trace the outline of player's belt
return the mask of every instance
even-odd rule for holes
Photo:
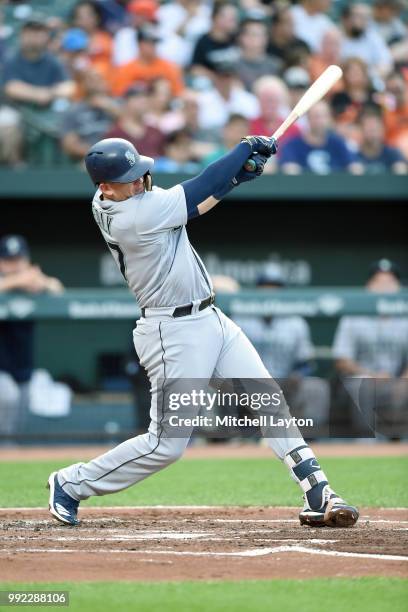
[[[174,318],[182,317],[187,316],[192,314],[194,307],[193,303],[188,304],[176,307],[170,315]],[[215,299],[215,295],[211,295],[200,302],[197,310],[201,311],[213,304]],[[151,309],[141,308],[142,317],[146,317],[146,310],[151,311],[156,311],[158,313],[164,309],[159,308],[157,309]]]

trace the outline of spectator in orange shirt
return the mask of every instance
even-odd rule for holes
[[[385,110],[386,143],[390,145],[395,146],[408,158],[408,86],[401,73],[395,72],[389,75],[386,84],[386,89],[390,97],[389,103]]]
[[[309,62],[309,68],[310,76],[312,81],[316,80],[323,72],[327,67],[333,64],[338,65],[341,63],[340,54],[341,54],[342,34],[339,29],[334,26],[323,35],[320,51],[312,56]],[[342,82],[338,81],[330,90],[330,94],[340,91],[342,88]]]
[[[120,67],[116,70],[112,82],[112,90],[115,95],[121,95],[136,81],[142,81],[149,82],[161,78],[168,80],[170,83],[173,97],[178,97],[182,92],[184,87],[181,69],[176,64],[158,57],[156,49],[156,43],[160,41],[156,28],[146,26],[138,32],[139,52],[139,57],[131,62]]]
[[[99,71],[104,76],[108,73],[111,66],[111,62],[113,47],[113,43],[111,35],[102,29],[102,13],[99,4],[91,0],[82,0],[73,8],[72,19],[73,27],[83,30],[89,36],[88,57],[93,68]]]

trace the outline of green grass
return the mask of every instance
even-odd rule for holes
[[[387,610],[394,612],[407,611],[406,602],[408,598],[408,585],[406,581],[394,578],[374,578],[346,579],[319,579],[308,581],[290,580],[219,582],[126,583],[46,583],[18,584],[17,590],[68,590],[70,594],[70,603],[69,608],[46,607],[50,610],[68,610],[78,612],[86,612],[101,610],[148,612],[236,612],[278,611],[291,612],[342,612],[353,607],[360,612],[383,612]],[[0,583],[0,590],[15,589],[17,585]]]
[[[141,483],[118,494],[93,498],[83,503],[95,506],[148,505],[279,505],[300,506],[300,491],[290,477],[285,466],[271,456],[271,459],[184,459]],[[403,457],[382,457],[348,458],[326,458],[320,462],[329,477],[332,485],[341,495],[360,506],[382,506],[387,507],[408,506],[408,459]],[[50,472],[73,462],[69,461],[48,461],[18,462],[0,462],[0,507],[46,506],[47,498],[45,483]]]

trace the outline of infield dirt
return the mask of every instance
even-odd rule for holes
[[[292,508],[237,507],[191,508],[81,508],[81,526],[75,528],[65,527],[51,520],[44,509],[0,509],[0,576],[6,581],[156,580],[229,579],[345,577],[374,575],[408,577],[408,511],[404,509],[361,509],[361,518],[357,526],[349,529],[312,528],[300,526],[297,519],[298,509]]]

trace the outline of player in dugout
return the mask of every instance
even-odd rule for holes
[[[30,320],[5,320],[0,322],[0,433],[11,439],[22,425],[22,421],[29,398],[29,387],[33,380],[34,368],[34,343],[35,323]],[[27,294],[35,294],[46,292],[57,295],[63,291],[63,286],[57,278],[47,276],[38,265],[32,264],[29,246],[25,238],[19,235],[5,235],[0,240],[0,294],[13,291],[21,292]]]

